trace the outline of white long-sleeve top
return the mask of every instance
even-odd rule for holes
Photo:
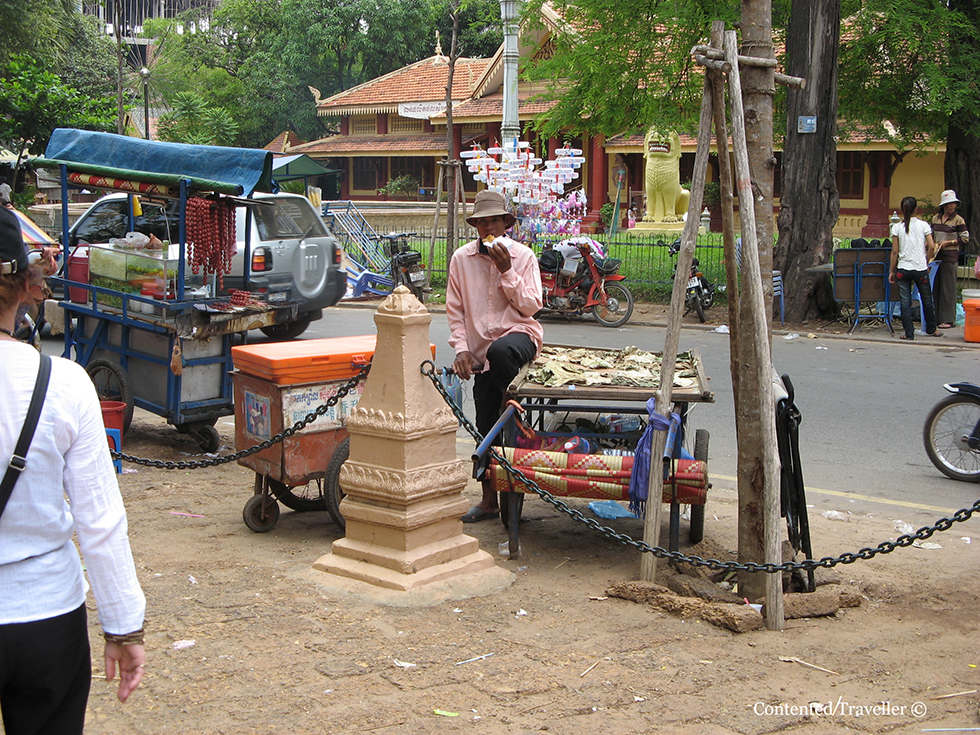
[[[49,387],[24,470],[0,519],[0,624],[36,621],[68,613],[83,604],[88,587],[77,549],[71,539],[75,530],[96,601],[99,620],[106,633],[123,634],[142,628],[146,602],[137,577],[129,542],[126,514],[112,464],[96,391],[83,367],[68,360],[54,357]],[[13,452],[25,419],[39,365],[38,351],[25,344],[0,339],[0,468],[4,469]]]

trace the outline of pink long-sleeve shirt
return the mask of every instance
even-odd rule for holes
[[[533,251],[525,245],[508,239],[512,265],[508,271],[501,275],[490,256],[479,253],[479,241],[473,241],[458,249],[453,255],[450,264],[446,299],[448,320],[451,331],[449,342],[457,355],[465,351],[471,352],[480,366],[484,364],[488,348],[494,340],[511,333],[524,333],[530,337],[539,351],[543,341],[543,327],[532,317],[543,307],[541,279],[537,259]]]

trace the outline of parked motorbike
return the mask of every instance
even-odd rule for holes
[[[588,238],[582,237],[563,241],[553,246],[546,246],[539,259],[543,290],[544,313],[554,313],[580,316],[589,310],[602,326],[617,327],[626,323],[631,316],[634,306],[634,299],[629,289],[624,285],[625,276],[618,274],[621,263],[618,259],[603,257],[597,243]]]
[[[952,479],[980,483],[980,386],[963,382],[943,385],[952,394],[939,401],[931,410],[926,418],[923,435],[926,452],[933,464],[944,474]]]
[[[419,301],[424,301],[426,275],[422,262],[422,256],[420,252],[409,247],[408,238],[416,233],[403,232],[377,236],[386,242],[386,253],[390,258],[390,267],[393,289],[400,285],[405,285]]]
[[[693,310],[702,324],[706,321],[705,310],[711,307],[714,301],[715,291],[715,286],[705,278],[700,268],[699,260],[695,257],[692,263],[685,296],[685,315]],[[681,242],[679,237],[668,246],[670,255],[675,257],[680,250]]]

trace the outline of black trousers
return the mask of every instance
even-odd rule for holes
[[[474,374],[473,394],[476,414],[476,426],[481,435],[486,435],[493,427],[501,413],[504,391],[523,366],[534,358],[536,351],[535,344],[529,336],[523,333],[513,333],[494,340],[487,353],[487,367],[483,372]]]
[[[91,660],[85,604],[70,613],[36,622],[0,625],[0,708],[6,735],[79,735],[83,732],[85,715],[91,680]]]

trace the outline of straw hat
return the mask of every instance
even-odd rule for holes
[[[475,227],[477,219],[499,216],[506,217],[506,228],[511,227],[517,219],[507,208],[507,199],[503,194],[489,190],[482,190],[476,196],[472,215],[466,219],[467,223]]]
[[[959,201],[954,190],[944,190],[941,195],[939,206],[941,207],[949,203],[959,203]]]

